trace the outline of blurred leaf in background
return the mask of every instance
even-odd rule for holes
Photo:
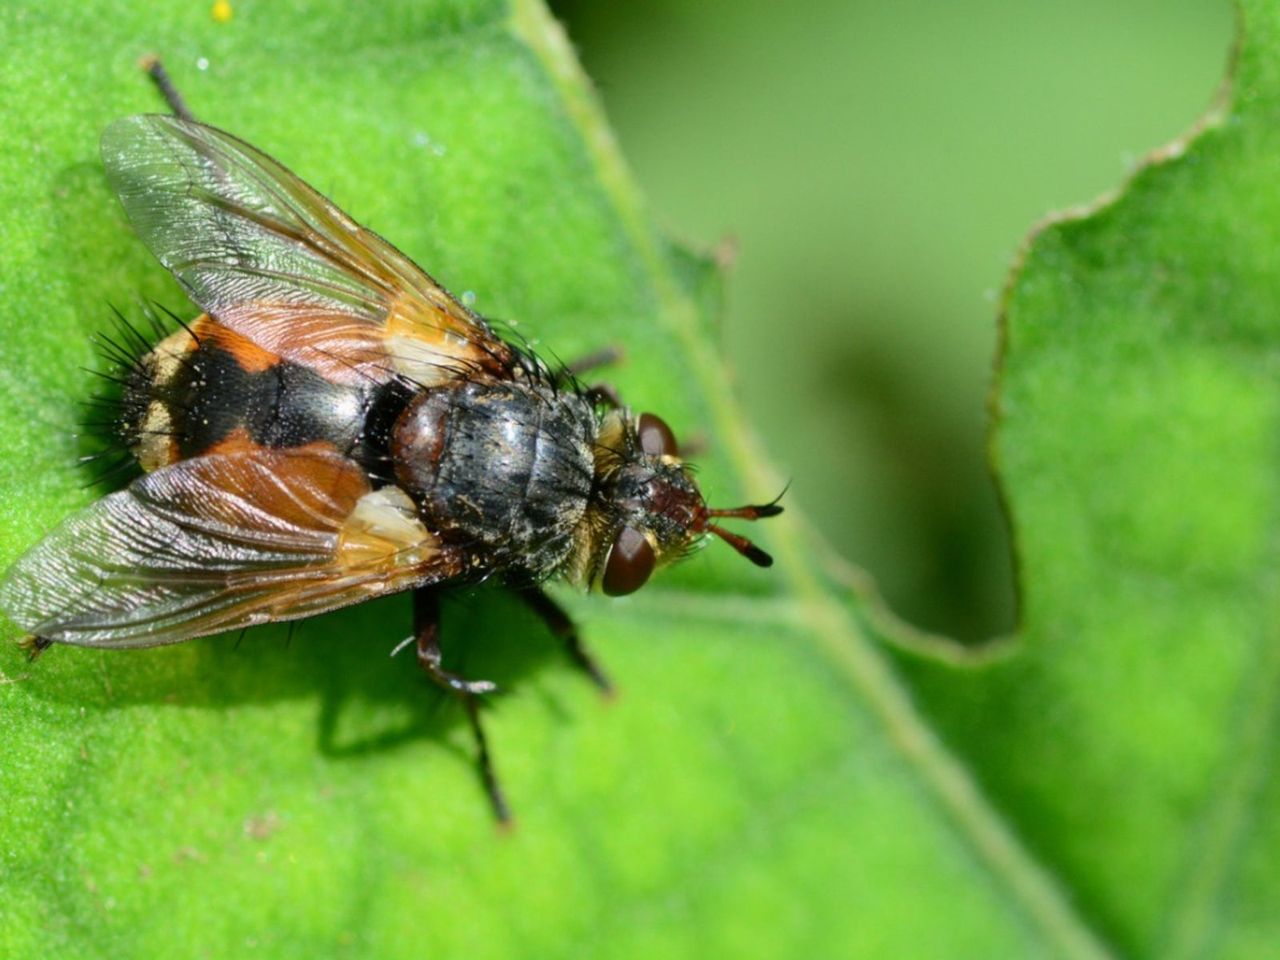
[[[998,0],[956,3],[732,0],[556,0],[639,180],[675,235],[710,244],[729,234],[738,250],[721,337],[748,417],[793,482],[792,493],[845,555],[873,573],[892,605],[915,623],[974,641],[1009,629],[1014,618],[1007,534],[986,463],[986,401],[995,346],[995,300],[1022,234],[1048,211],[1084,202],[1109,189],[1145,152],[1182,132],[1205,109],[1220,80],[1230,43],[1231,11],[1227,0],[1038,3]]]

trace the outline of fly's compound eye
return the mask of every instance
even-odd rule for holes
[[[678,444],[670,427],[659,417],[651,413],[642,413],[638,420],[637,431],[640,444],[644,454],[655,457],[678,455]]]
[[[609,596],[621,596],[634,592],[646,583],[653,571],[656,559],[654,551],[645,535],[630,527],[624,527],[617,536],[606,561],[602,584],[603,590]]]

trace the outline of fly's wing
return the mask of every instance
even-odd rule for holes
[[[511,376],[518,359],[513,349],[396,248],[357,223],[278,162],[235,137],[206,125],[162,115],[136,115],[117,120],[103,132],[101,148],[107,174],[138,234],[202,309],[261,347],[314,369],[335,383],[382,382],[398,374],[427,386],[460,376]]]
[[[408,496],[393,486],[373,491],[359,466],[334,453],[301,448],[293,451],[261,450],[185,460],[153,472],[70,517],[18,561],[0,583],[0,608],[31,634],[57,642],[100,647],[150,646],[277,620],[298,618],[453,575],[437,539],[422,525]]]

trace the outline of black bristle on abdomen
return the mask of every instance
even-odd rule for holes
[[[112,316],[111,328],[93,335],[91,339],[106,368],[89,371],[100,384],[90,399],[82,402],[81,432],[77,435],[80,465],[87,470],[87,486],[120,487],[141,472],[134,453],[152,396],[154,358],[151,352],[155,343],[171,332],[156,310],[147,305],[141,307],[146,324],[145,333],[114,305],[110,305]]]
[[[115,437],[128,451],[134,451],[140,439],[142,428],[153,398],[156,373],[154,355],[148,353],[137,360],[129,369],[121,389],[115,421]]]

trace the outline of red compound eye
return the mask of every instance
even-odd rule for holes
[[[646,583],[653,571],[656,559],[654,551],[645,535],[630,527],[624,527],[617,536],[606,561],[602,584],[604,592],[612,597],[629,594],[637,590]]]
[[[678,456],[678,444],[670,427],[659,417],[651,413],[642,413],[639,418],[637,427],[639,442],[644,453],[650,456]]]

